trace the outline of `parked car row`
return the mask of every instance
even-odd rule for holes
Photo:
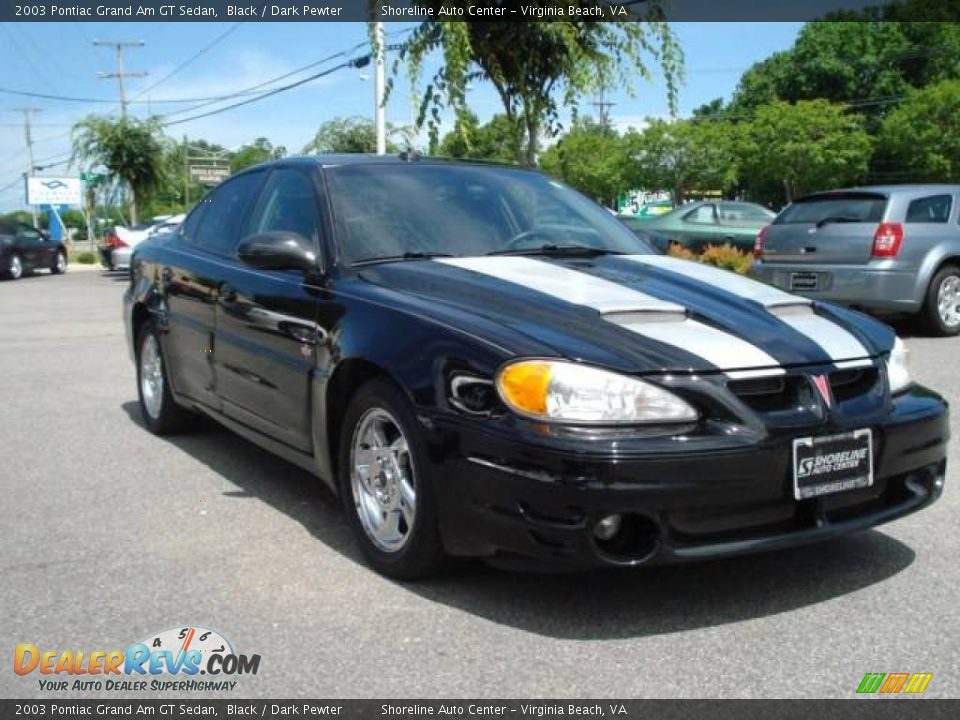
[[[53,274],[61,274],[66,271],[68,262],[68,253],[63,243],[52,240],[47,233],[24,223],[12,221],[0,220],[0,278],[15,280],[30,272],[37,270],[48,270]]]

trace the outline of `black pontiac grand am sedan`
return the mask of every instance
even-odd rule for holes
[[[546,175],[514,168],[401,157],[331,156],[276,161],[237,174],[211,192],[176,232],[146,240],[135,250],[124,313],[145,424],[155,433],[182,431],[199,411],[285,459],[312,471],[340,496],[367,559],[381,573],[406,579],[430,575],[450,556],[482,557],[507,565],[580,568],[702,559],[790,546],[864,529],[924,508],[943,492],[948,427],[945,401],[909,379],[905,347],[886,325],[851,310],[798,297],[721,270],[656,254],[608,212]]]

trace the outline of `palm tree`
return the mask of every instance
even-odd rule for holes
[[[160,123],[156,119],[140,120],[133,118],[116,119],[92,115],[73,126],[73,153],[71,161],[104,166],[111,175],[129,187],[131,224],[138,224],[138,208],[142,207],[148,195],[165,181],[164,151],[167,141],[163,135]]]

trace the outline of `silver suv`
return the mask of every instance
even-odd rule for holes
[[[960,329],[960,185],[905,185],[855,188],[818,193],[802,197],[783,209],[771,224],[758,233],[752,276],[786,290],[816,299],[834,301],[870,310],[920,313],[936,333],[954,336]]]

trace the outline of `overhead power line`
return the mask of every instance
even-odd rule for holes
[[[134,97],[134,99],[138,98],[146,94],[178,73],[203,55],[211,50],[241,26],[242,23],[238,22],[232,25],[225,31],[219,35],[205,47],[200,49],[198,52],[179,64],[171,71],[145,89],[137,93]]]

